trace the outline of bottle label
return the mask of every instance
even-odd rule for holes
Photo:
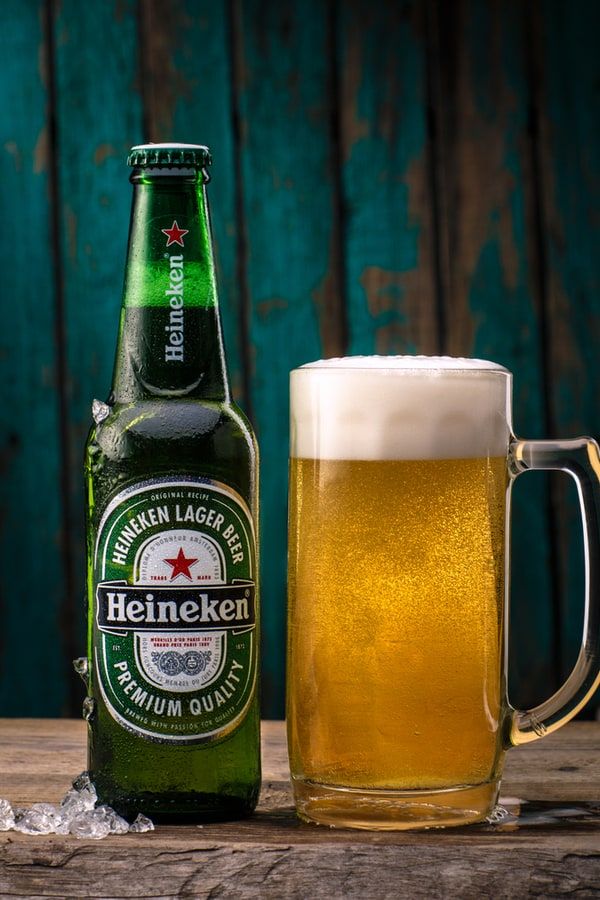
[[[255,539],[251,514],[243,499],[227,486],[208,479],[180,479],[153,479],[128,487],[113,498],[101,519],[94,557],[94,665],[97,684],[110,714],[125,728],[153,741],[184,744],[211,741],[223,736],[240,725],[254,693],[257,663],[256,632]]]

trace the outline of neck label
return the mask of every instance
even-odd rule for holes
[[[165,347],[165,362],[184,362],[184,254],[167,254],[169,261],[169,285],[164,293],[169,305],[169,321],[165,328],[167,335]]]
[[[169,321],[165,328],[167,335],[165,347],[165,362],[184,362],[184,253],[170,254],[165,252],[165,256],[169,261],[169,285],[165,291],[165,296],[169,306]],[[174,244],[185,248],[184,237],[189,233],[189,229],[181,228],[175,218],[170,228],[161,229],[162,234],[166,236],[166,249]]]

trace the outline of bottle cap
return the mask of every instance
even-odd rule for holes
[[[132,147],[128,156],[128,165],[136,167],[155,166],[175,167],[180,166],[202,168],[211,164],[211,157],[209,149],[204,145],[173,143],[149,143]]]

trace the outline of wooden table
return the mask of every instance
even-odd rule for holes
[[[571,724],[558,734],[509,754],[503,785],[503,797],[525,800],[519,826],[474,826],[442,832],[379,833],[333,830],[298,823],[294,815],[289,784],[283,722],[263,723],[264,780],[260,806],[253,819],[233,823],[198,826],[158,826],[154,833],[110,837],[98,842],[54,835],[33,837],[12,832],[0,834],[0,897],[281,898],[445,898],[599,896],[600,888],[600,723]],[[85,764],[85,723],[71,720],[0,720],[0,795],[19,805],[40,801],[56,802]],[[508,798],[506,805],[515,810],[521,805]]]

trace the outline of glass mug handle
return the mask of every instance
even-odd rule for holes
[[[553,696],[543,703],[529,710],[512,710],[509,721],[508,746],[514,746],[533,741],[557,730],[579,712],[600,684],[600,449],[594,439],[583,437],[570,440],[513,440],[509,449],[509,469],[513,478],[529,470],[561,470],[572,476],[577,484],[583,526],[585,569],[585,609],[582,641],[578,659],[569,677]]]

